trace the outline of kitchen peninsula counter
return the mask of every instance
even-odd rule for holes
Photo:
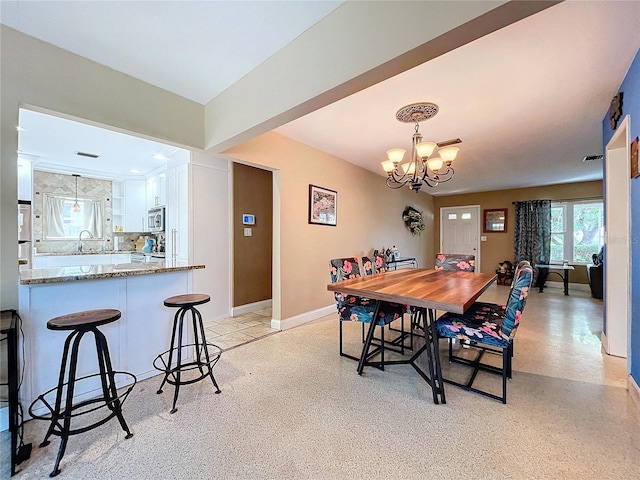
[[[62,267],[25,270],[20,272],[20,285],[27,285],[99,279],[163,273],[199,269],[205,268],[205,265],[172,265],[170,261],[165,263],[141,263],[107,264]]]
[[[164,299],[176,295],[193,293],[193,272],[206,267],[198,264],[173,264],[171,260],[158,263],[130,263],[59,267],[24,270],[20,272],[19,296],[19,314],[23,321],[24,341],[24,379],[19,398],[27,406],[40,394],[55,386],[58,378],[62,351],[66,337],[65,332],[47,330],[47,321],[58,316],[86,310],[112,308],[121,311],[122,316],[118,321],[99,327],[107,339],[114,370],[132,373],[140,380],[160,374],[153,366],[154,358],[169,347],[175,309],[164,306]],[[78,377],[90,375],[98,371],[94,346],[89,338],[81,343],[78,361]],[[76,385],[75,401],[85,400],[99,393],[101,386],[88,380]],[[125,386],[128,379],[117,382],[117,388]],[[214,302],[216,292],[200,292],[210,294]],[[193,335],[190,330],[184,334],[189,338]]]

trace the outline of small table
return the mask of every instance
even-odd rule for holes
[[[399,258],[389,261],[385,262],[387,263],[387,267],[390,271],[391,269],[391,265],[393,265],[393,269],[391,270],[396,270],[398,265],[405,264],[410,264],[415,268],[419,267],[415,258],[416,257],[405,257],[403,258]]]
[[[536,264],[535,267],[539,269],[537,284],[540,293],[543,293],[544,285],[549,274],[555,274],[562,278],[564,285],[564,295],[569,295],[569,273],[571,270],[575,270],[573,266],[556,264]],[[548,270],[560,270],[558,271],[550,271]]]

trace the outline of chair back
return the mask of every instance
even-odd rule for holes
[[[383,255],[376,255],[372,256],[362,256],[362,264],[363,268],[362,273],[363,276],[368,276],[374,274],[385,272],[387,269],[386,263]]]
[[[504,316],[500,332],[501,337],[508,339],[513,339],[519,325],[520,321],[533,280],[533,270],[528,261],[523,261],[518,264],[511,289]]]
[[[460,271],[475,272],[475,255],[438,253],[436,257],[435,266],[435,270],[452,271]]]
[[[376,273],[375,258],[376,257],[363,256],[362,259],[362,276],[364,277],[372,275]]]
[[[361,276],[359,262],[357,257],[349,257],[330,260],[330,272],[331,282],[335,283],[352,278],[356,278]],[[338,292],[334,292],[334,296],[340,308],[343,300],[343,295]]]

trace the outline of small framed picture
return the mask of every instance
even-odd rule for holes
[[[337,192],[329,189],[309,184],[309,201],[308,224],[315,224],[333,226],[337,226]]]
[[[507,209],[485,209],[483,212],[483,233],[503,233],[507,231]]]

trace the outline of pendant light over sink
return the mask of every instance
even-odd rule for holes
[[[72,207],[72,212],[77,213],[81,212],[81,208],[78,202],[78,178],[81,175],[77,174],[72,174],[75,178],[75,202]]]

